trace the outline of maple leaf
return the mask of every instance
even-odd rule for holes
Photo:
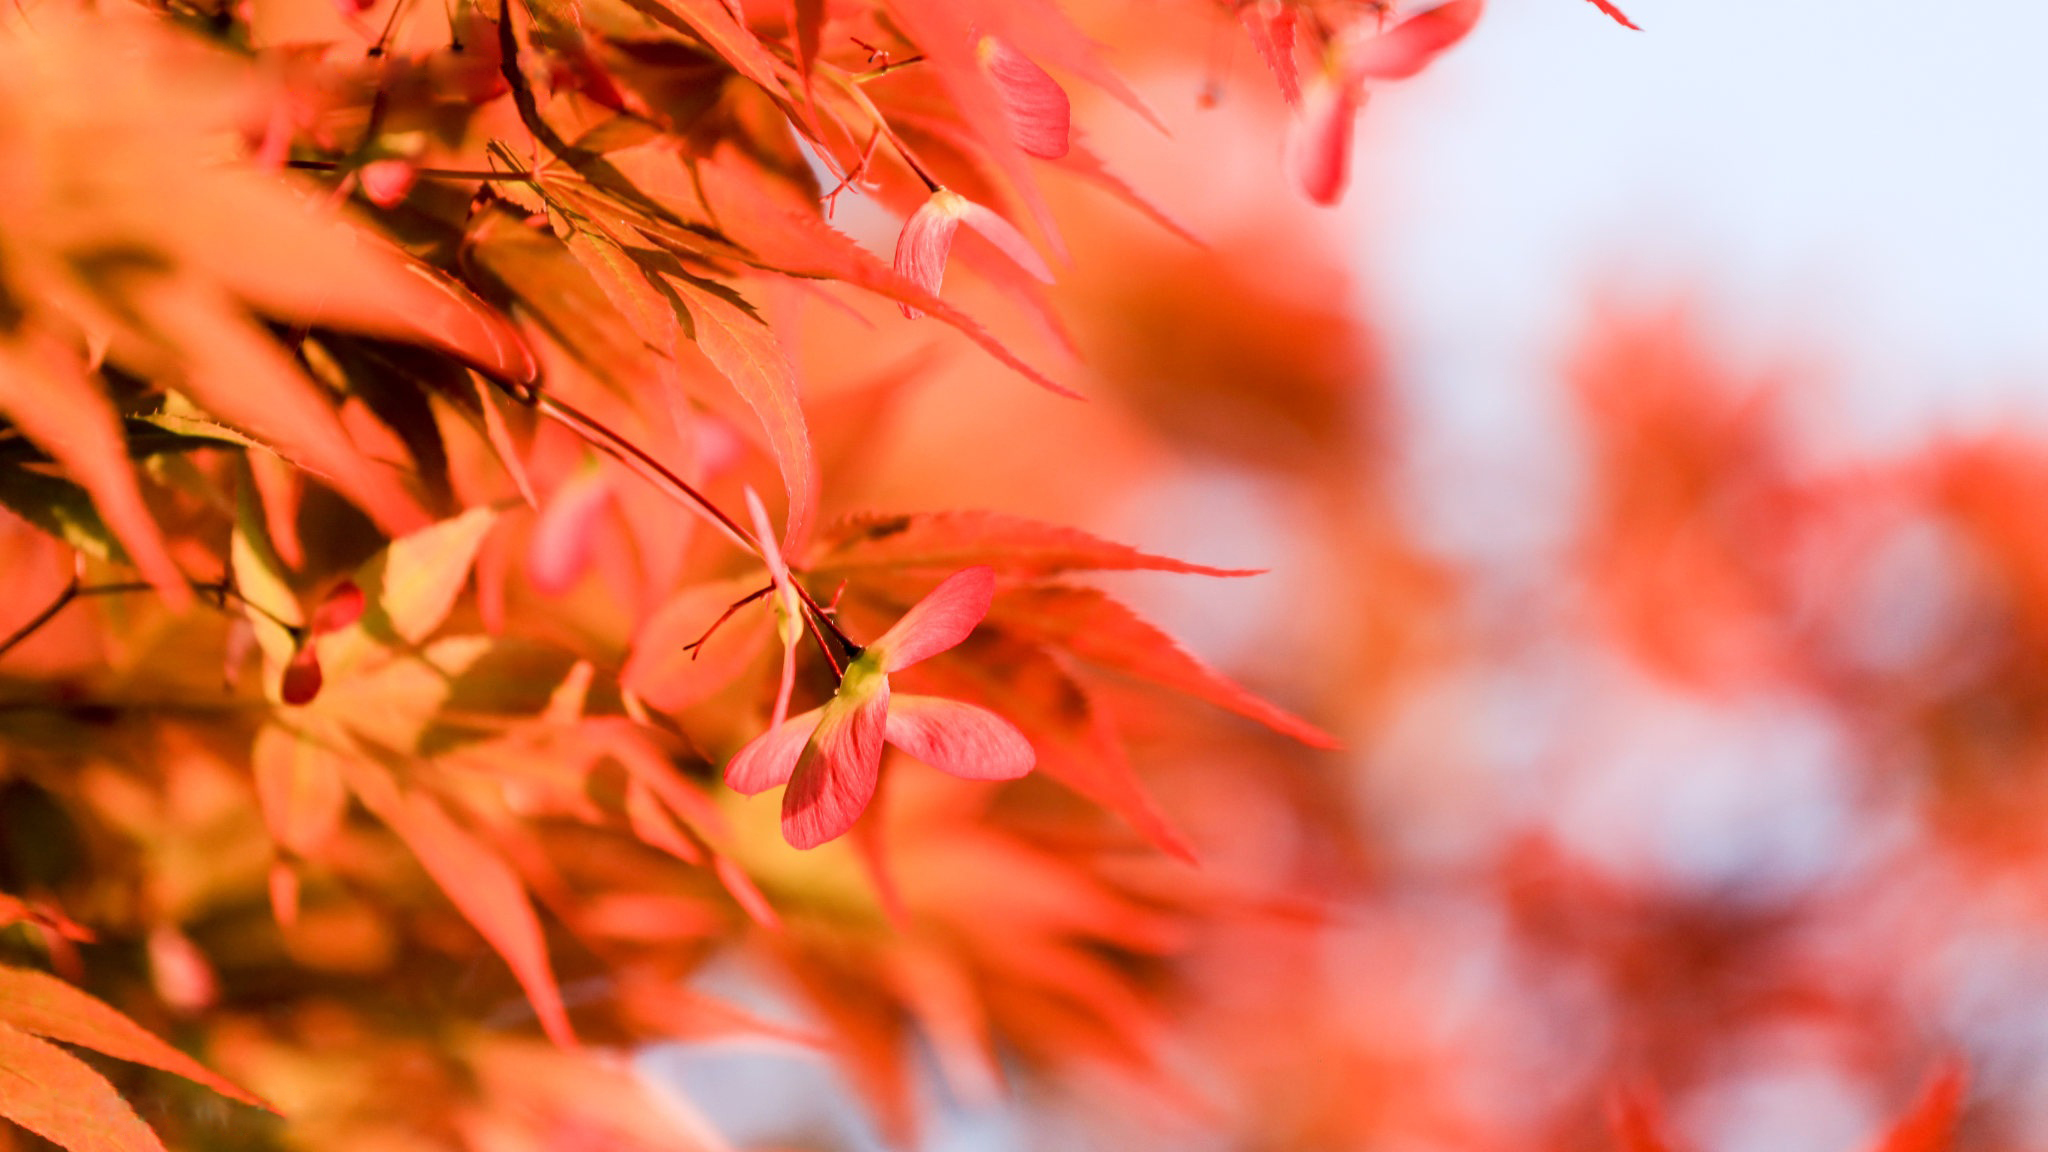
[[[522,986],[547,1036],[565,1049],[578,1047],[552,968],[538,918],[516,871],[487,842],[455,821],[441,803],[426,792],[402,789],[380,768],[363,758],[350,760],[351,789],[396,833],[451,902],[505,960]]]
[[[31,334],[27,340],[0,342],[0,409],[32,440],[42,446],[91,492],[95,506],[152,585],[176,608],[189,605],[193,596],[184,576],[171,557],[161,533],[143,500],[122,441],[122,430],[111,402],[87,377],[82,360],[48,337],[37,339]]]
[[[1641,31],[1640,27],[1634,23],[1615,5],[1608,0],[1590,0],[1599,10],[1621,25],[1630,29]]]
[[[0,1117],[73,1152],[165,1152],[162,1142],[104,1078],[81,1060],[62,1049],[4,1024],[0,1027]]]
[[[1228,577],[1254,575],[1248,570],[1220,569],[1152,555],[1072,529],[996,513],[975,511],[852,517],[824,529],[805,571],[827,579],[840,575],[873,583],[973,564],[987,566],[1005,586],[988,621],[998,629],[971,641],[974,651],[940,677],[949,687],[1011,716],[1030,741],[1045,773],[1122,816],[1158,848],[1185,860],[1195,859],[1187,839],[1157,807],[1132,769],[1113,724],[1061,660],[1068,656],[1219,704],[1314,747],[1335,747],[1331,736],[1250,693],[1195,659],[1166,636],[1097,590],[1043,584],[1044,577],[1076,571],[1155,570]]]
[[[727,784],[748,795],[788,783],[783,802],[783,834],[794,847],[811,848],[844,834],[874,796],[884,739],[940,770],[969,780],[1013,779],[1027,773],[1036,759],[1029,743],[1010,723],[983,709],[957,701],[912,695],[890,696],[889,675],[959,644],[987,612],[995,588],[992,570],[972,567],[947,578],[850,664],[832,700],[762,733],[737,753],[726,768]]]
[[[346,815],[347,799],[342,755],[323,742],[274,723],[260,729],[252,746],[251,761],[261,811],[273,838],[281,847],[301,856],[317,856],[339,831]]]
[[[811,90],[812,75],[819,55],[822,29],[827,19],[827,0],[785,0],[789,31],[794,44],[794,59],[804,89],[808,97]]]
[[[774,951],[837,1042],[833,1047],[854,1081],[902,1143],[913,1144],[903,1061],[912,1024],[939,1050],[941,1074],[956,1093],[987,1093],[1014,1074],[1017,1056],[1052,1067],[1083,1052],[1091,1063],[1113,1050],[1146,1065],[1165,1022],[1130,969],[1185,943],[1180,917],[1118,884],[1103,858],[1067,845],[1041,844],[985,820],[963,819],[978,808],[980,792],[935,774],[897,778],[857,832],[878,824],[904,913],[892,928],[839,913],[837,897],[790,909],[799,926]],[[823,885],[841,860],[818,860],[814,883]]]
[[[1198,859],[1190,840],[1160,808],[1133,767],[1112,718],[1063,660],[1050,650],[1004,630],[985,629],[973,639],[972,659],[956,661],[941,674],[933,674],[947,689],[976,699],[1014,719],[1034,747],[1037,767],[1049,777],[1123,818],[1129,825],[1160,851],[1192,864]]]
[[[378,651],[405,650],[424,644],[447,618],[460,597],[484,541],[497,523],[498,510],[488,506],[475,508],[395,540],[361,565],[350,579],[365,601],[359,614],[334,632],[325,646],[334,664],[345,670],[364,664]]]
[[[949,433],[962,396],[898,404],[951,339],[845,302],[842,285],[951,325],[1039,384],[1060,390],[938,294],[963,221],[980,234],[956,255],[1075,350],[1038,280],[1061,247],[1035,188],[1044,161],[1186,235],[1076,136],[1070,95],[1091,84],[1156,122],[1054,0],[456,0],[454,12],[383,0],[267,0],[222,8],[207,28],[239,61],[187,34],[130,36],[115,18],[170,32],[191,10],[100,12],[74,51],[16,36],[1,49],[0,244],[0,499],[78,550],[30,537],[7,572],[24,619],[64,580],[84,600],[0,676],[0,871],[29,894],[85,909],[224,1066],[295,1112],[285,1142],[322,1149],[722,1146],[709,1129],[677,1127],[610,1046],[715,1034],[820,1046],[903,1129],[936,1071],[962,1100],[980,1101],[1010,1080],[1146,1090],[1230,1144],[1333,1147],[1464,1135],[1480,1103],[1437,1095],[1438,1065],[1482,1058],[1493,1002],[1445,1031],[1392,1025],[1353,1045],[1360,995],[1421,1000],[1383,942],[1436,911],[1402,895],[1404,859],[1360,835],[1332,759],[1186,724],[1154,698],[1190,694],[1318,747],[1330,737],[1241,687],[1072,573],[1143,570],[1237,576],[1017,515],[947,511],[823,520],[866,498],[945,508],[920,455]],[[1265,237],[1150,277],[1113,242],[1087,263],[1110,380],[1158,392],[1146,426],[1087,442],[1125,450],[1105,488],[1000,493],[1015,508],[1122,500],[1181,467],[1145,433],[1205,437],[1305,487],[1343,518],[1317,571],[1351,585],[1320,643],[1364,654],[1303,685],[1364,711],[1491,658],[1471,629],[1442,627],[1444,603],[1379,578],[1409,543],[1387,503],[1380,448],[1351,422],[1366,357],[1304,370],[1330,341],[1248,304],[1230,264],[1254,250],[1290,294],[1333,308],[1299,244]],[[1177,16],[1243,24],[1316,147],[1307,184],[1337,196],[1365,87],[1413,73],[1463,33],[1478,6],[1458,0],[1367,37],[1384,5],[1334,0],[1191,0],[1140,14],[1148,63],[1198,67]],[[156,1149],[158,1140],[64,1044],[0,1016],[5,1057],[0,1112],[78,1147]],[[1265,895],[1319,904],[1355,870],[1369,874],[1369,962],[1332,982],[1268,945]],[[688,989],[711,956],[722,967],[782,963],[823,1035],[793,1035]],[[813,163],[904,223],[894,267],[828,223]],[[1507,1143],[1539,1144],[1585,1118],[1554,1092]],[[144,582],[231,613],[130,611],[122,594]],[[172,1145],[243,1140],[151,1099]],[[779,806],[719,791],[699,750],[729,751],[734,789],[787,785]],[[1434,638],[1422,671],[1382,638],[1391,615]],[[213,668],[245,665],[262,648],[262,689],[223,698]],[[1169,817],[1138,774],[1150,759],[1174,770]],[[1946,1140],[1954,1102],[1933,1105],[1914,1152]],[[1504,896],[1459,867],[1457,897],[1491,909]],[[1193,858],[1184,818],[1213,863],[1199,884],[1164,854]],[[1489,946],[1520,950],[1526,926],[1505,916]],[[684,489],[724,540],[675,515]],[[887,769],[888,743],[943,771]],[[1203,302],[1197,324],[1156,310],[1181,296]],[[44,841],[75,824],[84,861]],[[1057,785],[975,786],[1035,770]],[[1314,1007],[1299,1019],[1270,1011],[1276,993]],[[500,531],[515,497],[536,513]],[[797,659],[807,627],[823,659]]]
[[[687,276],[666,276],[663,281],[675,292],[695,324],[698,343],[707,357],[732,384],[760,420],[788,493],[788,513],[783,542],[792,545],[808,534],[819,478],[793,367],[766,322],[727,290]]]
[[[215,139],[261,105],[248,67],[142,14],[53,12],[30,33],[0,35],[0,68],[17,80],[4,94],[9,181],[0,215],[0,241],[10,254],[4,292],[24,309],[21,325],[30,348],[83,342],[104,351],[107,363],[163,389],[175,389],[342,492],[390,531],[406,531],[427,520],[408,478],[359,444],[329,398],[251,316],[422,342],[508,380],[531,379],[532,357],[510,326],[457,285],[367,231],[313,208],[282,178],[238,164],[195,164],[192,157],[218,153]],[[60,400],[24,422],[84,482],[151,581],[176,604],[189,600],[134,501],[124,453],[115,453],[95,373],[39,352],[37,376]],[[64,432],[54,437],[46,419],[66,412]],[[103,66],[110,52],[128,63],[110,72]]]
[[[239,1102],[268,1110],[269,1105],[210,1071],[104,1003],[65,982],[33,970],[0,965],[0,1021],[22,1031],[84,1047],[131,1062],[143,1064],[182,1076]]]
[[[1239,6],[1238,17],[1255,49],[1273,73],[1285,101],[1291,106],[1299,104],[1302,95],[1295,57],[1295,35],[1298,18],[1295,9],[1276,0],[1254,0]]]
[[[1185,223],[1169,213],[1127,180],[1109,167],[1104,160],[1077,139],[1071,145],[1067,153],[1056,161],[1059,168],[1103,189],[1170,233],[1197,247],[1206,247],[1206,241]]]
[[[792,205],[772,188],[765,196],[751,162],[727,149],[701,160],[695,170],[704,188],[706,206],[735,242],[745,245],[763,267],[793,275],[834,279],[875,293],[943,321],[963,333],[998,360],[1048,391],[1073,398],[1079,395],[1028,364],[976,322],[921,285],[896,272],[822,219],[813,204]]]
[[[526,226],[522,217],[502,205],[476,215],[465,234],[464,258],[472,276],[496,289],[496,294],[516,300],[525,317],[614,392],[629,393],[635,381],[660,378],[660,348],[632,325],[638,311],[617,308],[611,295],[570,245],[545,231]]]
[[[794,368],[769,324],[734,286],[693,271],[704,237],[688,231],[615,171],[602,178],[618,194],[609,198],[565,179],[543,181],[542,192],[563,244],[627,325],[642,348],[633,349],[608,332],[592,357],[583,351],[590,314],[581,308],[546,307],[544,314],[567,313],[578,322],[576,329],[556,329],[568,347],[598,367],[622,394],[631,394],[642,373],[633,363],[648,349],[668,358],[654,372],[669,386],[680,388],[693,378],[677,369],[688,345],[693,344],[755,414],[783,478],[789,501],[788,539],[794,541],[806,533],[820,482]],[[523,288],[520,295],[539,301],[560,296],[561,284]],[[532,237],[523,237],[519,247],[532,246]]]
[[[1084,661],[1199,698],[1253,720],[1311,748],[1332,749],[1340,745],[1329,733],[1258,697],[1200,661],[1164,633],[1097,589],[1046,585],[1007,593],[997,604],[994,619],[1008,629],[1063,648]]]

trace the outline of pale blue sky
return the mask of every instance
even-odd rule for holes
[[[1495,0],[1474,36],[1414,83],[1378,94],[1363,121],[1362,173],[1352,202],[1374,315],[1387,329],[1416,419],[1418,487],[1458,506],[1425,514],[1453,550],[1533,544],[1555,533],[1549,507],[1568,501],[1569,480],[1550,465],[1568,450],[1531,433],[1558,424],[1555,373],[1595,285],[1654,300],[1687,291],[1704,304],[1721,345],[1755,357],[1817,352],[1833,370],[1833,396],[1819,408],[1827,429],[1866,445],[1899,444],[1939,425],[1983,427],[2023,419],[2048,428],[2048,71],[2048,6],[2012,0],[1950,5],[1879,0],[1637,0],[1624,5],[1647,31],[1620,30],[1581,0]],[[1449,481],[1476,466],[1499,474],[1473,482],[1538,496],[1519,525],[1483,513],[1498,504]]]
[[[2027,372],[2048,382],[2048,200],[2048,73],[2039,55],[2048,38],[2048,6],[2012,0],[1955,5],[1883,0],[1633,0],[1643,34],[1617,29],[1576,0],[1496,0],[1473,38],[1407,89],[1381,94],[1366,129],[1387,160],[1371,209],[1369,262],[1382,273],[1386,314],[1427,330],[1482,324],[1521,339],[1564,331],[1580,302],[1573,285],[1616,270],[1705,285],[1733,321],[1796,331],[1807,325],[1880,358],[1899,385],[1998,388],[1998,377]]]

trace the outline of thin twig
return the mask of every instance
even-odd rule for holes
[[[151,592],[156,586],[146,581],[126,581],[86,586],[74,575],[55,599],[35,616],[0,643],[1,658],[51,621],[66,607],[75,600],[104,596]],[[225,612],[229,598],[296,636],[304,630],[301,626],[292,624],[244,596],[227,580],[211,582],[187,581],[194,592],[214,597],[213,607]]]
[[[488,181],[517,181],[527,183],[537,183],[539,178],[530,172],[477,169],[442,168],[414,168],[414,174],[422,178],[438,179]],[[291,168],[320,171],[333,171],[351,167],[345,163],[319,160],[289,160],[286,165]]]
[[[701,492],[648,453],[595,419],[564,401],[534,389],[528,402],[543,414],[567,426],[600,450],[626,464],[658,486],[668,491],[709,521],[742,550],[758,556],[764,551],[751,535]]]
[[[863,84],[887,75],[895,71],[924,61],[926,57],[921,54],[898,61],[889,62],[869,71],[855,74],[849,77],[850,81],[855,84]]]
[[[942,185],[925,170],[904,141],[899,137],[878,108],[860,86],[851,86],[846,91],[870,117],[878,131],[882,133],[906,164],[932,192],[937,192]]]
[[[811,626],[814,635],[836,672],[843,676],[845,667],[825,643],[823,635],[818,634],[820,628],[828,632],[842,647],[846,664],[857,658],[864,652],[864,648],[851,640],[832,618],[831,614],[819,605],[804,586],[792,578],[790,584],[802,601],[807,610],[805,614],[807,623],[815,621]]]
[[[67,583],[56,599],[25,624],[0,643],[0,658],[50,621],[80,593],[80,586],[75,574]]]
[[[712,624],[694,641],[683,646],[682,650],[691,652],[693,661],[697,658],[702,647],[725,621],[731,618],[738,610],[773,591],[775,586],[771,583],[730,604]]]

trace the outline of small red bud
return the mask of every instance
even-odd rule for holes
[[[405,200],[417,177],[417,169],[408,161],[400,159],[382,159],[364,165],[357,174],[365,195],[371,202],[382,208],[393,208]]]
[[[314,649],[310,643],[299,649],[285,669],[279,698],[287,705],[302,706],[312,701],[320,691],[323,680],[322,672]]]
[[[365,595],[352,580],[345,580],[329,591],[313,612],[309,628],[311,635],[318,636],[336,632],[355,622],[361,615],[365,606]]]

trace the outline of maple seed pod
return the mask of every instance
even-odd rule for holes
[[[1467,37],[1483,13],[1484,0],[1451,0],[1413,16],[1384,31],[1366,34],[1362,24],[1353,26],[1336,47],[1342,78],[1354,84],[1369,80],[1406,80],[1419,74],[1441,54]]]
[[[941,186],[905,225],[899,237],[894,256],[894,271],[935,296],[939,294],[955,231],[964,222],[1034,277],[1049,284],[1053,279],[1050,269],[1025,237],[1001,215]],[[907,305],[900,305],[905,316],[914,319],[923,313]]]
[[[330,590],[313,612],[308,630],[312,636],[327,635],[347,627],[360,617],[365,607],[365,597],[360,588],[351,580],[345,580]]]
[[[782,827],[786,842],[804,850],[837,838],[849,829],[875,796],[884,741],[939,770],[964,779],[990,781],[1020,778],[1035,766],[1035,751],[1025,736],[1006,720],[973,704],[940,698],[892,693],[889,675],[945,651],[965,640],[990,609],[996,585],[993,568],[978,566],[953,573],[848,665],[835,694],[827,703],[768,729],[742,748],[726,766],[725,781],[733,790],[749,795],[783,784]]]
[[[417,177],[417,169],[411,162],[400,159],[382,159],[364,165],[357,174],[365,195],[373,204],[386,209],[394,208],[406,199]]]
[[[280,690],[280,699],[287,705],[302,706],[311,702],[319,693],[323,680],[322,672],[313,646],[308,643],[299,649],[285,669]]]
[[[978,60],[995,87],[1010,125],[1012,139],[1026,154],[1053,160],[1065,156],[1069,148],[1071,113],[1069,98],[1059,84],[1037,64],[995,36],[983,36],[976,47]]]
[[[1292,122],[1288,142],[1288,169],[1296,185],[1309,200],[1320,205],[1333,205],[1339,200],[1348,181],[1349,159],[1354,120],[1365,98],[1357,86],[1340,79],[1324,77],[1313,82],[1305,92],[1300,115]]]

